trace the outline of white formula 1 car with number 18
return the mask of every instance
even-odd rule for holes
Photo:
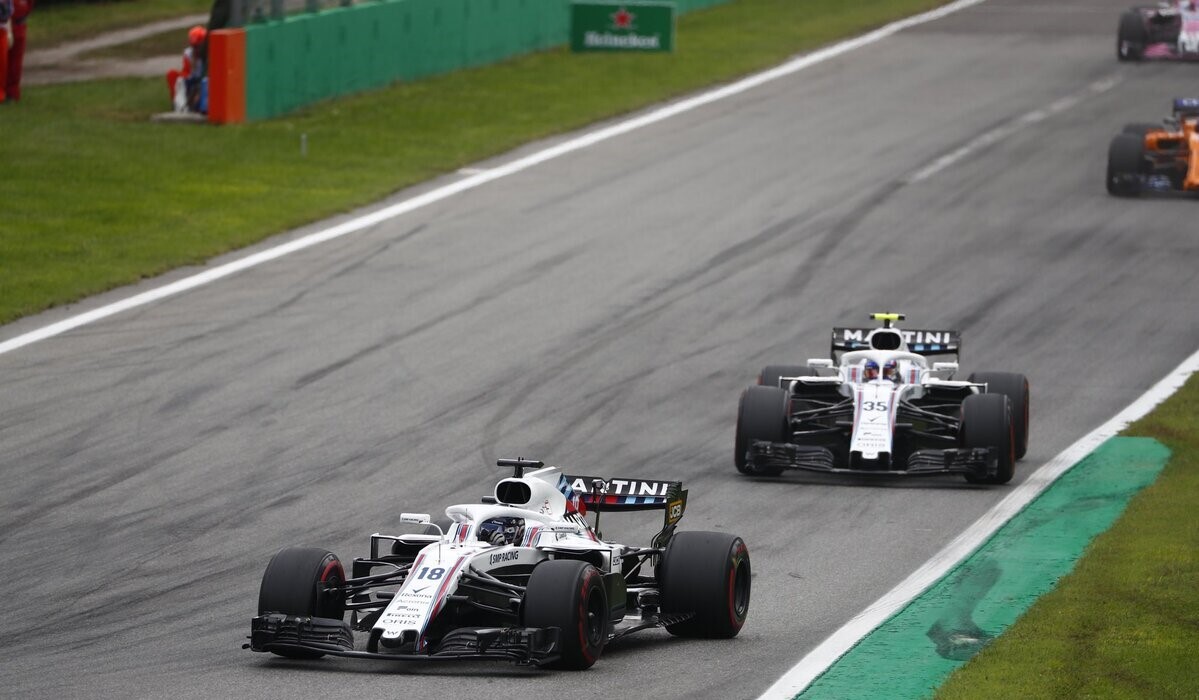
[[[449,506],[445,512],[451,522],[443,529],[424,514],[403,514],[400,520],[424,528],[421,534],[371,535],[370,556],[354,560],[349,578],[335,554],[319,548],[287,547],[273,557],[264,574],[247,648],[292,658],[313,659],[326,655],[387,660],[506,659],[517,663],[571,669],[590,668],[609,641],[645,628],[665,627],[672,635],[728,639],[738,634],[747,616],[751,585],[750,559],[745,543],[737,536],[713,532],[675,532],[685,510],[687,493],[679,482],[568,476],[537,461],[501,459],[498,465],[514,468],[481,503]],[[598,528],[600,511],[664,510],[665,523],[646,548],[603,542]],[[356,646],[353,632],[365,632],[364,648]],[[588,508],[596,514],[592,525],[583,517]]]
[[[954,380],[961,343],[958,331],[902,330],[892,325],[904,315],[885,313],[871,315],[883,324],[881,328],[837,328],[833,330],[831,359],[811,359],[806,366],[769,366],[762,370],[758,383],[741,394],[735,440],[735,465],[743,474],[774,476],[787,469],[833,472],[912,475],[961,474],[971,483],[1003,484],[1013,479],[1015,462],[1027,451],[1029,422],[1029,384],[1023,374],[996,372],[974,373],[966,381]],[[952,356],[952,361],[928,362],[930,356]]]

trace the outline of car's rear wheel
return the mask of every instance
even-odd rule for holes
[[[1121,16],[1118,27],[1117,46],[1117,58],[1121,61],[1136,61],[1142,58],[1148,39],[1148,33],[1141,15],[1136,11],[1126,11]]]
[[[761,440],[775,443],[788,441],[788,419],[789,395],[786,390],[769,386],[750,386],[742,394],[740,398],[735,436],[735,449],[734,462],[737,469],[743,474],[760,475],[776,475],[781,472],[781,468],[755,468],[749,465],[746,455],[752,441]]]
[[[1030,416],[1030,394],[1029,383],[1024,374],[1001,372],[978,372],[970,375],[969,381],[987,384],[987,393],[996,393],[1005,395],[1009,399],[1015,438],[1015,457],[1018,461],[1025,456],[1028,448]]]
[[[691,615],[687,620],[667,625],[668,632],[677,636],[713,638],[730,638],[736,636],[744,624],[748,611],[751,588],[751,569],[748,549],[741,538],[726,533],[706,532],[679,532],[672,537],[659,563],[657,577],[659,582],[662,615]]]
[[[593,565],[577,560],[552,560],[543,562],[534,568],[527,584],[523,606],[524,625],[533,628],[560,628],[560,658],[547,666],[554,668],[581,670],[591,667],[601,655],[608,636],[608,603],[600,572]]]
[[[345,610],[345,594],[337,588],[347,579],[341,561],[331,552],[320,548],[290,547],[279,551],[271,560],[264,573],[260,588],[258,607],[259,616],[272,613],[303,617],[313,617],[343,620]],[[290,658],[305,659],[321,658],[322,653],[304,650],[272,649],[273,653]]]
[[[1006,395],[988,393],[968,395],[962,403],[961,443],[964,448],[995,448],[997,456],[997,470],[994,476],[986,477],[966,475],[966,480],[972,483],[1006,484],[1014,477],[1015,451],[1015,435],[1009,400]]]
[[[1142,136],[1124,133],[1114,137],[1109,146],[1106,185],[1109,193],[1116,196],[1134,196],[1140,193],[1141,186],[1141,177],[1145,171],[1145,159],[1144,140]]]

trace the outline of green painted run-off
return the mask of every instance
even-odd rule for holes
[[[622,3],[606,1],[577,0],[572,4],[570,45],[573,52],[590,51],[672,51],[674,47],[675,21],[675,7],[674,3],[652,2]]]
[[[1053,588],[1073,567],[1093,538],[1107,530],[1124,510],[1130,498],[1155,480],[1171,455],[1167,447],[1150,438],[1118,437],[1111,439],[1072,468],[945,577],[862,640],[797,697],[806,700],[869,698],[921,698],[931,696],[947,676],[1019,618],[1039,597]]]

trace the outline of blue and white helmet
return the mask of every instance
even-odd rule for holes
[[[871,359],[868,359],[863,363],[862,376],[863,381],[870,381],[879,378],[879,366],[877,362]]]
[[[499,517],[488,519],[479,524],[477,536],[479,540],[501,545],[515,543],[522,533],[525,522],[523,518],[515,517]]]

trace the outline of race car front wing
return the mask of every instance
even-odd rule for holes
[[[420,661],[462,659],[496,659],[513,661],[519,664],[540,665],[559,659],[559,628],[463,628],[448,633],[436,646],[423,653],[392,653],[355,650],[351,626],[342,620],[323,618],[267,614],[252,618],[250,642],[242,647],[261,652],[312,652],[342,657],[390,660]]]
[[[979,448],[927,449],[913,452],[908,458],[906,469],[855,469],[837,466],[833,451],[821,446],[803,445],[755,440],[749,445],[746,462],[752,468],[774,468],[795,469],[831,473],[858,473],[904,475],[966,474],[982,478],[993,476],[997,473],[997,456],[991,447]]]

